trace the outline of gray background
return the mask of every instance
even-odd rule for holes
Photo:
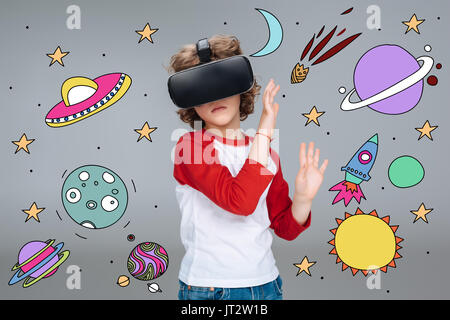
[[[284,299],[350,299],[449,298],[448,251],[450,219],[446,203],[448,171],[449,102],[447,63],[450,53],[446,33],[449,29],[449,1],[204,1],[2,1],[0,13],[1,67],[0,90],[1,103],[0,132],[1,167],[0,298],[15,299],[97,299],[177,299],[177,276],[184,251],[179,236],[180,214],[174,192],[171,133],[178,128],[191,129],[178,119],[166,88],[168,58],[184,45],[220,33],[237,35],[245,55],[253,54],[266,44],[268,32],[265,20],[254,8],[262,8],[274,14],[282,22],[284,37],[281,46],[272,54],[250,60],[263,90],[271,77],[282,87],[275,100],[281,105],[277,125],[280,130],[279,150],[285,179],[289,183],[291,197],[298,168],[298,150],[301,142],[313,140],[330,161],[322,187],[313,203],[311,227],[291,243],[274,236],[273,249],[284,284]],[[367,290],[365,277],[360,273],[353,277],[350,270],[341,271],[330,252],[331,229],[336,226],[335,217],[343,218],[345,212],[354,213],[358,206],[354,199],[346,209],[342,202],[331,206],[335,193],[326,191],[344,178],[340,168],[373,133],[379,133],[379,150],[370,181],[362,185],[366,198],[359,206],[365,213],[375,209],[382,216],[390,214],[392,224],[400,226],[397,234],[405,239],[396,268],[381,274],[381,289]],[[399,44],[416,57],[425,54],[424,46],[429,43],[433,49],[430,55],[444,67],[430,72],[439,78],[439,84],[433,88],[425,84],[422,99],[416,108],[403,115],[389,116],[364,108],[351,112],[341,112],[339,105],[344,96],[337,91],[341,85],[351,90],[353,70],[358,58],[370,48],[383,43]],[[88,230],[74,223],[65,212],[60,199],[63,173],[86,164],[97,164],[113,169],[125,182],[129,192],[128,208],[121,220],[109,228],[101,230]],[[62,128],[49,128],[44,121],[45,115],[60,99],[60,87],[66,78],[79,75],[94,78],[110,72],[124,72],[131,76],[132,84],[125,96],[111,108],[81,122]],[[44,241],[50,238],[64,242],[64,248],[71,251],[70,257],[53,276],[25,289],[20,284],[8,286],[19,249],[30,240]],[[345,35],[363,32],[359,38],[332,59],[311,68],[305,83],[290,85],[290,73],[308,40],[325,24],[327,32],[336,25],[347,28]],[[157,280],[163,292],[150,295],[144,282],[133,279],[128,287],[121,288],[116,285],[118,275],[127,274],[126,260],[133,247],[144,240],[158,242],[166,248],[170,257],[169,270]],[[393,159],[405,153],[419,159],[427,172],[420,185],[406,189],[395,188],[388,180],[387,169]],[[68,30],[66,8],[73,3],[81,7],[81,30]],[[366,7],[376,3],[381,9],[381,30],[368,30]],[[68,265],[78,265],[81,269],[81,290],[67,290],[66,284]],[[19,139],[23,132],[36,140],[29,146],[30,154],[21,151],[14,155],[15,147],[10,141]],[[57,63],[49,67],[48,53],[52,53],[58,45],[71,53],[64,58],[64,68]],[[263,104],[258,96],[254,114],[241,124],[244,130],[257,127]],[[153,143],[144,139],[138,142],[134,129],[141,128],[145,121],[158,129],[151,134]],[[427,121],[440,127],[432,133],[434,142],[425,137],[418,141],[419,132],[413,130]],[[41,223],[33,220],[24,223],[26,216],[21,210],[29,208],[33,202],[46,209],[39,215]],[[433,211],[428,215],[429,223],[415,222],[410,210],[416,210],[422,202]],[[301,115],[315,106],[326,114],[319,118],[320,128],[313,123],[305,127],[306,118]],[[409,20],[413,13],[426,21],[419,26],[420,35],[411,30],[407,35],[402,21]],[[298,274],[294,265],[306,256],[317,264],[311,268],[312,276]],[[139,36],[134,30],[141,30],[147,22],[158,31],[152,35],[153,44],[145,40],[138,44]],[[341,16],[340,12],[352,6],[356,7],[350,15]],[[125,240],[129,232],[136,236],[134,243]],[[133,190],[131,178],[135,183],[137,191]]]

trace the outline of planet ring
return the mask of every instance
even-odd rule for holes
[[[19,276],[19,273],[23,270],[18,270],[14,275],[8,284],[12,285],[22,280],[26,277],[38,270],[42,267],[57,255],[61,249],[63,245],[63,243],[59,243],[59,244],[55,246],[55,250],[52,253],[39,263],[28,271]],[[20,268],[17,265],[12,270]],[[23,265],[22,263],[21,266]]]
[[[64,244],[62,242],[55,246],[55,250],[47,257],[38,264],[28,271],[19,276],[19,273],[23,270],[18,270],[14,275],[9,282],[9,285],[12,285],[22,280],[26,277],[38,270],[46,264],[57,255],[62,248]],[[39,277],[35,279],[37,281],[32,281],[34,282],[28,284],[28,286],[34,283],[39,280],[44,276],[40,275]],[[66,259],[68,255],[63,255],[64,260],[61,263]],[[52,267],[50,271],[52,271],[56,268]],[[68,253],[68,251],[64,251],[64,253]],[[16,266],[12,269],[17,269]],[[49,274],[44,272],[43,274]],[[60,265],[57,262],[56,264]],[[24,286],[25,288],[25,283]]]
[[[349,111],[358,109],[380,101],[396,94],[410,87],[416,83],[420,81],[429,73],[432,68],[434,61],[431,57],[427,56],[423,56],[416,59],[418,61],[422,61],[423,63],[421,67],[417,71],[406,78],[400,81],[394,85],[376,94],[371,97],[361,101],[357,102],[350,102],[350,96],[357,90],[354,88],[350,91],[344,99],[341,104],[341,109],[345,111]]]
[[[51,273],[63,263],[68,257],[70,253],[69,251],[65,250],[59,255],[58,256],[58,261],[52,266],[42,274],[36,278],[29,282],[28,283],[29,278],[27,278],[23,284],[24,289],[25,288],[30,286],[37,282]]]

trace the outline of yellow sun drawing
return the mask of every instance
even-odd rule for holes
[[[353,216],[346,212],[344,220],[336,218],[338,227],[329,231],[334,234],[334,239],[328,242],[335,247],[328,254],[337,255],[336,263],[342,263],[342,271],[350,268],[354,276],[360,270],[366,277],[369,272],[375,274],[379,270],[387,272],[388,267],[395,268],[396,266],[395,260],[402,257],[397,251],[403,247],[398,245],[403,239],[395,235],[398,227],[389,225],[390,217],[388,216],[380,218],[375,210],[367,214],[365,214],[358,208]]]

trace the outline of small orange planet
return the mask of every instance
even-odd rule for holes
[[[127,287],[129,285],[130,281],[129,277],[124,275],[123,275],[119,276],[119,277],[117,281],[117,284],[121,287]]]

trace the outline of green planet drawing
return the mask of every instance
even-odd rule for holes
[[[393,160],[389,167],[388,171],[388,175],[389,179],[393,185],[399,188],[408,188],[416,185],[420,183],[423,179],[425,174],[425,170],[420,162],[412,156],[405,155],[397,158]]]

